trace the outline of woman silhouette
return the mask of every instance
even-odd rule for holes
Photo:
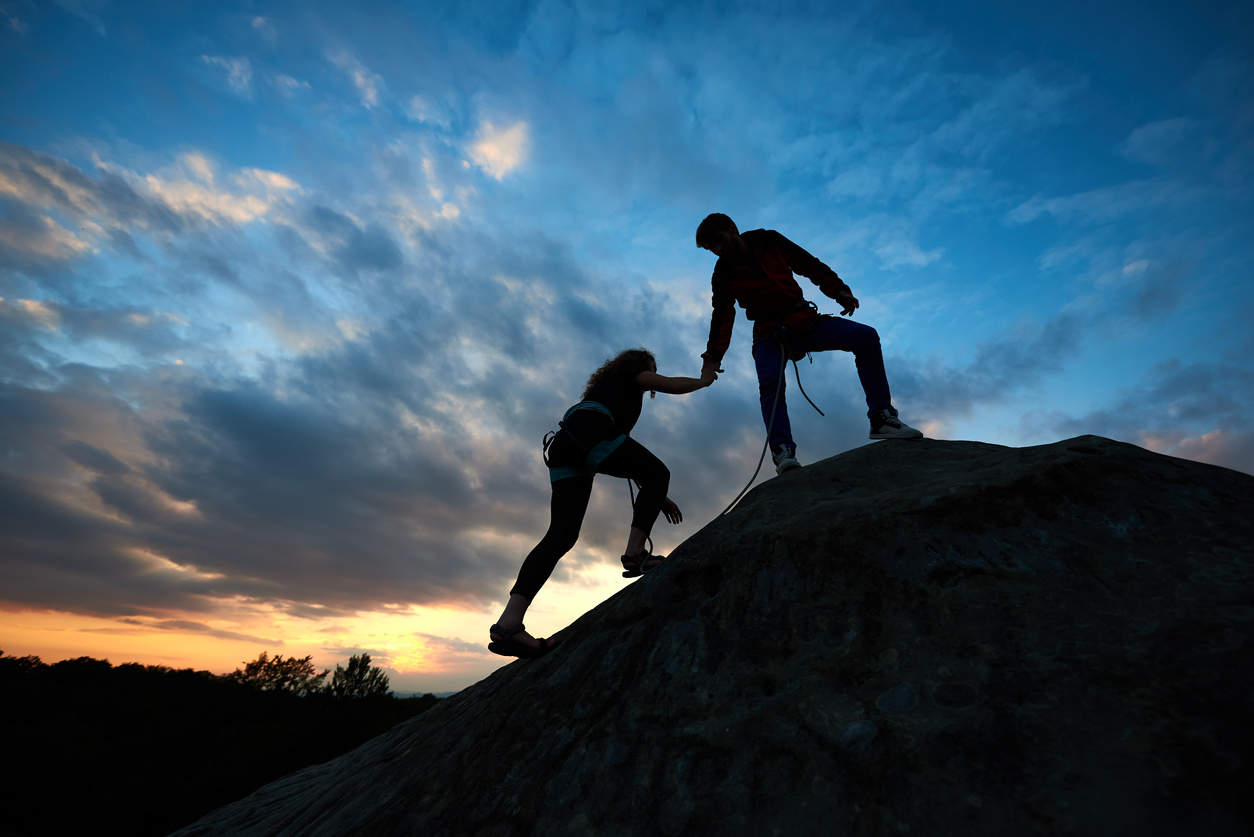
[[[490,630],[489,650],[499,655],[530,658],[545,655],[554,643],[528,635],[523,624],[524,613],[559,561],[576,543],[597,473],[634,480],[639,486],[626,548],[621,559],[625,577],[635,577],[658,567],[664,559],[645,550],[645,543],[660,512],[674,525],[683,520],[679,507],[667,497],[670,473],[664,463],[628,435],[640,417],[644,391],[685,394],[710,385],[717,377],[712,368],[703,371],[701,378],[659,376],[654,355],[643,349],[628,349],[606,362],[589,377],[580,402],[566,413],[547,452],[552,492],[550,525],[544,537],[524,561],[503,613]]]

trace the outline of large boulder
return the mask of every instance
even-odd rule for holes
[[[1254,477],[1088,436],[1022,450],[961,441],[886,442],[857,449],[766,482],[674,551],[666,564],[561,631],[561,648],[540,660],[516,662],[348,755],[283,779],[177,833],[181,835],[667,835],[920,834],[1243,835],[1251,832],[1243,797],[1254,787],[1251,774]]]

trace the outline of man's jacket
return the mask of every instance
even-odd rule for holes
[[[754,342],[771,337],[781,325],[800,330],[820,315],[807,303],[793,273],[809,278],[823,294],[834,299],[837,292],[848,288],[832,269],[776,231],[760,229],[742,233],[741,237],[753,255],[747,259],[738,254],[728,254],[718,258],[712,278],[712,315],[707,351],[701,356],[707,361],[720,362],[729,346],[735,319],[735,303],[745,309],[747,318],[755,322]]]

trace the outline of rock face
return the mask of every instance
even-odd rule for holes
[[[768,481],[673,552],[666,564],[564,629],[562,647],[541,660],[516,662],[348,755],[282,779],[180,831],[179,835],[826,835],[916,834],[1243,835],[1251,832],[1244,798],[1254,785],[1251,724],[1254,538],[1254,477],[1090,436],[1023,450],[970,442],[886,442],[864,447]]]

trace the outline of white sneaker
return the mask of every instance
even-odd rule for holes
[[[797,460],[795,453],[795,447],[788,445],[783,445],[778,452],[772,453],[777,475],[781,475],[788,471],[802,467],[801,463]]]
[[[923,439],[923,433],[901,422],[897,417],[897,410],[891,406],[883,410],[879,415],[871,417],[871,430],[868,438],[872,440],[889,439]]]

